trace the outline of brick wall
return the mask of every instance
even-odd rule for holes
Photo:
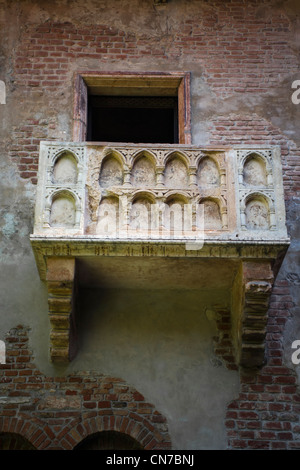
[[[12,159],[17,163],[21,177],[36,183],[36,177],[39,139],[55,139],[61,135],[58,113],[65,96],[73,85],[74,72],[85,69],[96,71],[100,64],[102,70],[108,71],[119,66],[121,70],[132,70],[131,63],[139,70],[139,60],[145,62],[149,57],[149,65],[157,62],[172,70],[194,70],[207,85],[215,100],[233,98],[238,101],[242,96],[244,104],[254,96],[262,101],[278,83],[298,72],[297,60],[294,50],[290,45],[292,38],[292,24],[288,17],[278,9],[269,7],[269,2],[252,1],[247,3],[237,0],[227,2],[211,0],[205,9],[195,3],[192,9],[182,7],[180,22],[161,34],[127,27],[114,26],[114,17],[110,18],[113,24],[93,24],[93,20],[84,18],[81,25],[78,20],[59,23],[49,20],[42,24],[28,23],[23,26],[11,60],[13,65],[13,86],[23,94],[25,107],[29,103],[35,103],[35,112],[41,104],[49,103],[46,114],[38,119],[31,117],[13,127],[10,152]],[[244,115],[241,107],[240,111],[229,119],[219,116],[212,117],[211,144],[244,143],[260,144],[268,136],[268,141],[282,144],[285,160],[286,177],[296,178],[297,188],[292,188],[299,190],[299,150],[281,134],[279,129],[271,128],[270,123],[252,113]],[[73,109],[68,109],[71,120]],[[160,71],[156,67],[152,64],[152,69]]]
[[[0,364],[0,450],[2,441],[1,433],[23,436],[37,450],[61,449],[70,451],[86,437],[101,431],[116,431],[130,436],[143,446],[146,450],[163,449],[170,449],[171,445],[166,418],[135,389],[120,379],[106,376],[88,371],[82,372],[76,375],[49,377],[42,374],[36,367],[28,343],[29,329],[19,326],[10,331],[5,340],[7,346],[6,357],[6,364]]]
[[[283,174],[283,181],[286,199],[299,195],[300,189],[300,150],[294,142],[290,141],[282,134],[281,130],[272,125],[268,121],[257,115],[239,115],[233,114],[228,116],[217,117],[212,120],[210,124],[211,136],[211,145],[221,146],[224,145],[236,145],[279,146],[281,150]]]

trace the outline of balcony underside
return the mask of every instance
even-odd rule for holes
[[[67,362],[73,359],[77,351],[77,333],[75,329],[77,309],[81,289],[114,289],[117,295],[118,289],[177,290],[197,290],[205,293],[205,297],[211,299],[209,308],[217,311],[219,307],[214,300],[222,295],[223,300],[222,304],[228,306],[231,316],[231,329],[230,333],[235,350],[235,358],[237,366],[251,370],[255,370],[263,365],[265,353],[265,340],[268,306],[275,278],[288,247],[288,242],[274,244],[252,243],[205,243],[200,250],[189,250],[185,243],[129,242],[101,242],[97,240],[65,240],[60,239],[46,240],[32,237],[31,241],[42,279],[47,283],[49,295],[49,316],[52,329],[50,340],[50,354],[52,362]]]

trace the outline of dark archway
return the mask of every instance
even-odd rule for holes
[[[36,450],[36,448],[26,439],[22,436],[18,434],[14,433],[0,433],[0,450]]]
[[[103,431],[91,435],[87,437],[74,447],[74,450],[143,450],[143,447],[140,443],[130,436],[126,434],[114,431]]]

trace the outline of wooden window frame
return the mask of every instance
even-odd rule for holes
[[[82,72],[75,75],[74,111],[73,122],[73,141],[78,142],[87,141],[88,108],[88,96],[89,92],[95,95],[140,96],[177,96],[178,100],[178,138],[179,144],[191,145],[191,123],[190,100],[190,72],[179,73],[175,72],[161,73],[128,73],[122,72],[104,73]]]

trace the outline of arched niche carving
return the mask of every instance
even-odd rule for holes
[[[60,191],[53,196],[51,205],[50,214],[50,225],[54,227],[74,227],[76,223],[76,203],[73,194],[68,191]]]
[[[56,160],[53,167],[52,178],[52,183],[65,184],[77,184],[78,174],[77,160],[71,152],[66,151],[61,154]]]
[[[119,158],[113,154],[108,154],[103,160],[101,166],[99,179],[99,183],[102,188],[105,188],[115,186],[119,186],[123,184],[123,166]]]
[[[197,172],[197,182],[199,187],[216,186],[220,186],[220,173],[217,165],[212,158],[206,156],[200,160],[198,165]]]
[[[114,196],[109,196],[103,198],[100,203],[98,211],[97,223],[96,228],[96,234],[101,235],[105,237],[117,237],[119,230],[119,201],[118,197]]]
[[[243,170],[243,183],[250,186],[260,186],[264,187],[267,186],[267,173],[266,162],[264,158],[259,155],[255,153],[250,153],[252,154],[248,155],[244,161]]]
[[[188,168],[184,158],[179,154],[176,153],[169,156],[166,161],[165,165],[164,178],[164,182],[166,187],[172,189],[182,189],[187,187],[189,182],[188,172]]]
[[[205,198],[200,201],[200,207],[203,211],[201,215],[204,219],[204,230],[221,230],[223,225],[222,222],[222,218],[221,213],[220,206],[219,202],[214,199],[210,198]]]
[[[270,228],[270,209],[268,201],[264,196],[259,194],[249,196],[245,202],[245,221],[247,229],[256,230],[264,230]]]
[[[147,188],[154,187],[156,183],[156,178],[155,165],[153,159],[147,153],[143,153],[136,157],[133,164],[131,174],[131,182],[132,186],[140,188]]]
[[[173,194],[166,198],[164,207],[163,222],[163,226],[165,231],[172,237],[181,237],[185,235],[187,231],[192,230],[192,215],[191,206],[187,198],[181,194]]]
[[[130,231],[132,236],[141,237],[148,237],[151,235],[151,231],[155,222],[155,215],[153,210],[155,201],[152,196],[146,193],[142,192],[134,197],[131,203],[130,213],[129,217],[129,221]]]

